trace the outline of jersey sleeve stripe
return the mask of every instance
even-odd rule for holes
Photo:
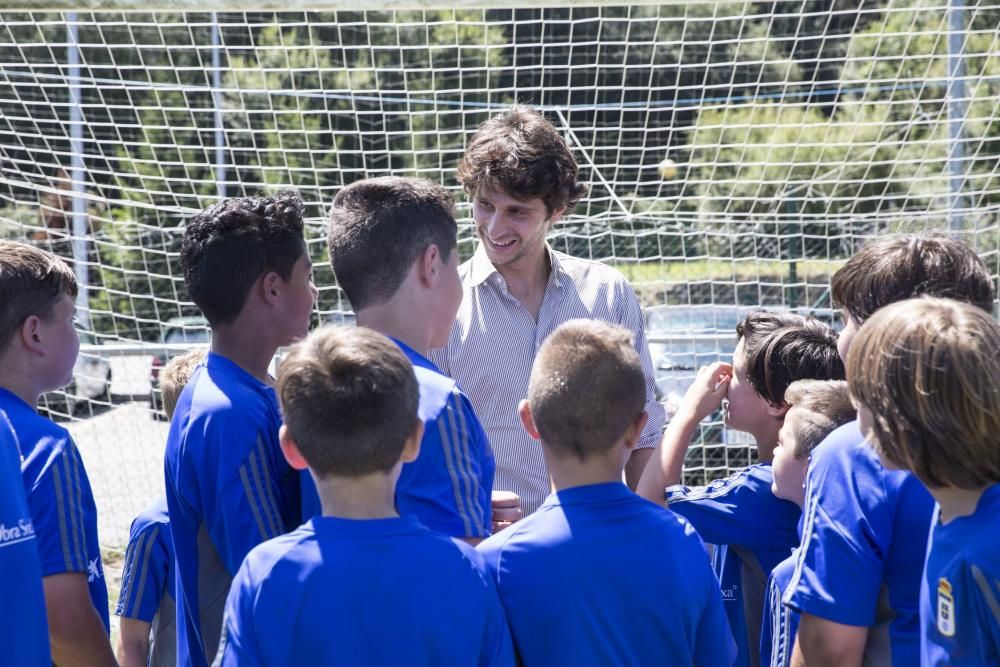
[[[254,490],[251,485],[247,470],[248,464],[246,463],[240,467],[240,477],[248,503],[254,516],[259,532],[263,539],[269,539],[270,532],[264,521],[259,505],[255,500],[255,495]]]
[[[87,572],[89,567],[89,556],[84,508],[82,478],[84,474],[82,460],[79,453],[74,444],[69,442],[66,450],[69,463],[71,467],[73,480],[72,491],[74,499],[74,513],[77,541],[79,545],[79,556],[83,571]],[[99,549],[98,545],[93,545],[95,549]]]
[[[269,459],[263,438],[258,435],[257,448],[258,465],[263,478],[261,486],[262,491],[261,502],[265,512],[273,528],[275,536],[283,534],[281,514],[279,503],[273,492],[278,487],[272,478],[270,468],[267,464]]]
[[[444,457],[451,482],[458,513],[462,520],[466,535],[471,536],[473,532],[468,510],[465,506],[461,491],[461,483],[456,470],[455,455],[452,445],[452,439],[457,440],[456,426],[452,413],[450,398],[444,410],[437,420],[440,433],[440,439]],[[448,436],[450,431],[452,435]]]
[[[129,617],[133,606],[130,602],[134,592],[137,569],[136,561],[140,558],[147,535],[147,532],[140,532],[136,540],[130,540],[126,548],[125,561],[122,570],[122,579],[118,602],[116,606],[115,615]]]
[[[468,504],[476,529],[480,535],[488,536],[485,525],[479,501],[480,491],[480,480],[476,468],[473,464],[474,459],[471,440],[471,430],[466,415],[465,407],[460,395],[457,391],[453,391],[450,398],[454,403],[459,425],[459,431],[462,435],[460,440],[462,449],[460,462],[464,462]]]
[[[81,565],[79,542],[79,537],[76,530],[73,493],[69,485],[71,477],[68,470],[65,453],[57,458],[52,467],[53,485],[56,497],[56,508],[59,527],[61,551],[67,572],[80,571],[86,567]]]
[[[971,565],[971,569],[973,577],[985,600],[994,618],[994,622],[1000,625],[1000,605],[985,575],[980,568],[975,565]]]
[[[138,579],[138,587],[134,596],[133,613],[138,614],[142,612],[142,601],[146,584],[150,559],[152,548],[157,540],[160,526],[153,526],[153,528],[147,532],[148,537],[142,554],[141,563],[141,569]]]

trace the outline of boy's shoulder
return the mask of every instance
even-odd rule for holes
[[[68,430],[50,419],[39,414],[20,399],[6,390],[0,389],[0,408],[5,414],[17,441],[24,459],[35,458],[44,453],[47,459],[50,455],[61,453],[72,446],[72,438]]]
[[[433,362],[400,341],[393,339],[410,361],[413,366],[419,389],[419,417],[426,422],[436,419],[446,407],[453,395],[461,401],[468,400],[458,387],[455,380],[441,372]]]
[[[676,485],[669,487],[665,490],[665,498],[668,505],[689,501],[720,499],[736,494],[757,496],[769,500],[775,498],[771,490],[771,486],[773,479],[773,470],[769,464],[755,464],[736,471],[727,477],[714,480],[703,486],[694,486]]]
[[[932,552],[939,549],[954,554],[957,563],[962,563],[969,568],[975,567],[995,580],[1000,581],[1000,483],[996,483],[985,490],[973,514],[958,518],[943,526],[938,523],[938,511],[935,510],[933,522],[934,526]]]
[[[232,362],[218,355],[210,354],[205,363],[196,369],[182,393],[183,400],[178,400],[178,411],[183,407],[191,418],[210,418],[228,420],[239,420],[269,414],[276,406],[276,397],[272,388],[262,383]]]
[[[160,528],[160,532],[161,538],[169,542],[169,536],[167,532],[169,529],[169,520],[167,504],[165,497],[161,497],[151,505],[137,515],[132,522],[130,530],[130,541],[135,540],[139,536],[154,528]]]

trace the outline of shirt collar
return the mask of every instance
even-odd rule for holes
[[[485,282],[494,275],[501,275],[489,259],[483,246],[482,242],[480,242],[471,260],[470,267],[469,282],[471,286],[475,287]],[[546,248],[550,261],[551,271],[549,280],[552,285],[558,288],[562,287],[561,277],[567,277],[557,253],[546,243]]]

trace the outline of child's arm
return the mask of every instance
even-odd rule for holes
[[[792,667],[819,666],[844,667],[861,666],[864,654],[868,631],[867,627],[844,625],[809,614],[803,613],[800,621],[791,663]]]
[[[117,665],[111,647],[105,627],[91,600],[86,574],[78,572],[66,572],[43,577],[43,585],[49,629],[51,651],[53,662],[61,667],[101,667]]]
[[[148,662],[149,642],[151,623],[136,619],[121,617],[120,622],[120,631],[117,649],[117,659],[122,667],[146,667]]]
[[[664,488],[680,483],[684,459],[693,434],[699,423],[721,405],[732,376],[732,365],[722,362],[717,362],[700,369],[696,378],[688,389],[676,414],[670,421],[662,440],[655,450],[640,480],[636,490],[637,494],[655,503],[664,505]]]

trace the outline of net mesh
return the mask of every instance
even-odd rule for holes
[[[572,148],[592,192],[552,234],[554,248],[615,265],[631,279],[644,306],[665,401],[675,405],[697,366],[731,354],[735,319],[752,306],[792,308],[830,318],[829,276],[863,241],[896,231],[951,231],[975,246],[996,274],[1000,263],[1000,3],[971,2],[960,12],[943,0],[799,1],[468,9],[187,13],[5,13],[0,30],[0,236],[32,241],[69,259],[85,286],[79,303],[88,352],[69,391],[46,397],[78,441],[98,495],[103,541],[122,544],[131,517],[161,491],[165,423],[153,419],[149,401],[151,356],[163,342],[196,340],[204,327],[186,293],[177,263],[183,220],[219,198],[297,188],[308,204],[307,235],[321,290],[316,321],[339,321],[350,307],[335,284],[324,253],[323,218],[338,188],[359,178],[389,174],[424,176],[456,190],[461,218],[460,252],[468,258],[476,245],[467,207],[453,174],[472,129],[491,114],[519,100],[542,108]],[[705,481],[752,460],[751,442],[716,421],[704,424],[687,461],[687,481]]]

